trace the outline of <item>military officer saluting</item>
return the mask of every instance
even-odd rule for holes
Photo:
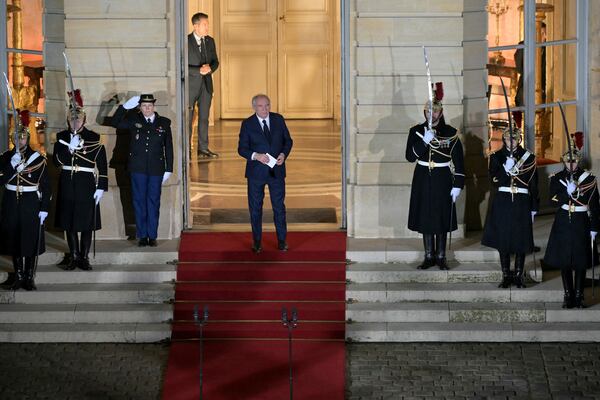
[[[55,226],[65,231],[70,254],[66,269],[71,270],[78,268],[85,270],[91,270],[88,256],[91,247],[93,231],[101,229],[100,209],[99,203],[104,193],[108,188],[107,165],[106,151],[99,134],[87,129],[84,125],[86,121],[86,116],[80,91],[78,88],[74,93],[69,92],[70,103],[67,116],[68,128],[58,133],[53,153],[53,162],[61,170],[59,178]]]
[[[47,163],[45,157],[32,149],[29,145],[29,111],[25,110],[19,113],[17,132],[17,140],[13,139],[14,149],[3,153],[0,157],[0,182],[5,188],[0,216],[0,254],[12,257],[15,276],[11,289],[16,290],[23,288],[27,290],[35,290],[34,276],[37,256],[45,252],[45,245],[43,227],[44,221],[47,216],[51,198],[51,190],[47,170]]]
[[[563,170],[551,176],[550,183],[550,194],[552,202],[558,206],[550,234],[544,260],[549,266],[560,267],[564,291],[564,297],[563,308],[584,308],[584,287],[586,276],[586,269],[592,266],[593,259],[592,255],[593,243],[600,227],[600,209],[597,180],[590,172],[580,167],[581,155],[581,150],[583,146],[583,135],[580,131],[573,135],[573,143],[570,150],[563,154],[562,158],[564,165]]]
[[[409,132],[406,149],[406,157],[407,161],[416,163],[412,181],[408,226],[410,230],[420,232],[423,236],[425,259],[418,269],[427,269],[437,264],[441,270],[448,270],[445,253],[446,249],[447,233],[457,229],[455,202],[464,185],[463,148],[456,129],[446,123],[443,114],[443,83],[437,82],[434,90],[433,101],[427,100],[424,109],[426,122],[412,127]]]
[[[168,118],[156,114],[154,104],[156,100],[152,94],[143,94],[139,96],[134,96],[117,109],[112,119],[112,125],[118,129],[127,129],[131,133],[128,166],[131,177],[133,204],[136,222],[136,235],[138,239],[138,246],[156,246],[160,207],[161,185],[167,181],[173,170],[173,150],[172,145],[171,122]],[[140,111],[127,113],[139,105]]]
[[[503,131],[503,147],[489,156],[489,175],[496,192],[492,202],[490,213],[487,217],[481,243],[486,246],[498,249],[503,279],[498,287],[507,288],[513,283],[519,288],[524,288],[524,271],[525,255],[534,251],[533,231],[532,229],[534,217],[538,210],[539,199],[538,194],[536,159],[534,155],[521,146],[522,130],[509,127]],[[511,255],[515,254],[515,270],[514,277],[510,270]]]

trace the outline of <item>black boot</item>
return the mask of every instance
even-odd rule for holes
[[[78,237],[77,232],[67,231],[65,232],[66,236],[67,242],[71,256],[68,264],[63,267],[67,270],[73,270],[77,268],[79,255],[79,241]]]
[[[15,272],[14,281],[10,288],[10,289],[14,291],[19,289],[23,287],[25,279],[23,261],[22,257],[13,257],[13,267]]]
[[[502,274],[502,281],[498,287],[501,288],[509,288],[512,283],[512,277],[510,269],[510,253],[499,252],[500,262]]]
[[[88,271],[93,269],[90,265],[88,255],[89,255],[89,251],[91,247],[92,237],[92,231],[84,231],[86,232],[81,232],[80,253],[78,264],[78,268]]]
[[[447,270],[449,269],[447,265],[446,256],[446,245],[447,233],[436,234],[436,263],[439,267],[440,270]]]
[[[574,301],[573,278],[573,274],[571,269],[561,269],[561,274],[564,292],[564,298],[562,308],[570,309],[574,307]]]
[[[525,281],[524,273],[525,253],[516,253],[515,256],[515,271],[514,282],[517,288],[526,288]]]
[[[435,265],[434,250],[434,234],[423,234],[423,240],[425,253],[425,257],[423,263],[416,268],[421,270],[427,269]]]
[[[584,293],[586,274],[586,270],[575,270],[575,284],[574,307],[582,309],[587,307],[584,301]]]
[[[25,279],[23,284],[23,288],[28,291],[37,290],[34,280],[35,274],[34,267],[35,269],[35,259],[34,255],[29,257],[25,257],[24,264],[24,273]]]

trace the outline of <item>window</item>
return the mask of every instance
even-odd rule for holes
[[[501,78],[505,85],[515,125],[524,130],[526,147],[535,151],[540,165],[557,163],[566,146],[566,137],[558,102],[562,102],[570,133],[580,130],[585,131],[584,104],[587,98],[585,75],[586,54],[585,47],[585,15],[588,0],[489,0],[487,5],[488,17],[488,56],[489,150],[494,151],[502,146],[501,135],[502,129],[508,125],[508,115],[501,83]]]
[[[30,126],[31,137],[30,142],[33,148],[43,150],[45,134],[45,113],[43,73],[44,67],[42,47],[43,43],[42,21],[43,11],[43,0],[10,0],[4,3],[7,7],[0,15],[3,17],[6,27],[3,33],[4,37],[0,38],[2,54],[0,58],[0,71],[6,73],[13,89],[15,105],[19,110],[28,109],[32,116]],[[3,119],[4,131],[12,132],[14,128],[12,114],[12,106],[6,103],[6,96],[2,95],[5,114]],[[3,142],[0,148],[6,148],[10,143],[9,134],[2,138]],[[6,93],[5,86],[2,82],[2,92]]]

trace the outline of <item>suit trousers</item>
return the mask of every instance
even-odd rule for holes
[[[262,223],[264,194],[265,184],[269,189],[270,198],[274,216],[274,222],[278,240],[285,241],[287,233],[286,215],[286,211],[284,202],[285,198],[285,179],[276,177],[269,175],[266,181],[258,180],[248,179],[248,200],[253,238],[256,241],[260,241],[262,236]]]
[[[132,196],[136,223],[136,236],[138,239],[143,238],[156,239],[159,220],[160,202],[162,183],[162,176],[155,176],[138,173],[131,173]]]
[[[188,105],[189,109],[189,129],[190,145],[193,131],[192,126],[195,105],[198,104],[198,145],[197,149],[204,151],[208,150],[208,137],[209,115],[212,99],[212,94],[208,91],[206,86],[202,77],[190,76],[189,79],[189,101]]]

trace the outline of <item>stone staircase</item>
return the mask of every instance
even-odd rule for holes
[[[497,287],[501,277],[496,251],[479,246],[477,239],[461,239],[453,246],[455,250],[450,253],[450,271],[441,271],[436,267],[423,271],[415,269],[421,259],[420,240],[408,240],[357,242],[355,247],[350,239],[348,259],[362,261],[348,265],[347,280],[346,338],[351,341],[364,342],[426,342],[430,341],[453,342],[491,342],[600,341],[600,305],[596,303],[600,294],[592,300],[590,287],[586,289],[586,302],[592,306],[582,310],[565,310],[561,308],[563,292],[559,271],[546,271],[542,274],[539,265],[544,249],[537,254],[537,271],[534,270],[532,256],[527,257],[528,286],[524,289],[501,289]]]
[[[176,266],[171,262],[177,258],[178,241],[159,241],[159,247],[138,249],[134,242],[120,241],[98,241],[96,258],[92,260],[93,271],[66,271],[55,265],[62,259],[65,246],[49,237],[50,246],[47,252],[40,257],[36,280],[38,291],[20,291],[0,290],[0,342],[154,342],[170,338],[170,323],[173,314],[171,302],[174,296],[174,286],[172,282],[176,277]],[[4,281],[12,268],[8,259],[0,259],[0,282]]]

